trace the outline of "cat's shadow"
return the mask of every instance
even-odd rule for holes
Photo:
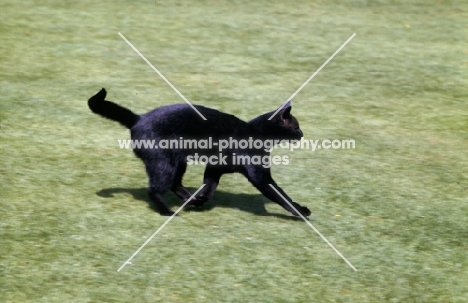
[[[258,216],[272,216],[289,220],[300,220],[300,218],[291,215],[278,213],[268,213],[264,205],[267,203],[273,203],[266,200],[262,195],[242,194],[235,194],[217,190],[215,193],[214,198],[201,207],[186,206],[182,212],[207,212],[217,207],[223,207],[241,210]],[[119,194],[129,194],[133,196],[133,198],[144,202],[151,208],[150,200],[146,188],[105,188],[95,193],[99,196],[105,198],[111,198]],[[172,193],[168,193],[164,196],[168,204],[174,211],[183,204],[181,200]],[[186,188],[193,193],[198,189],[195,188]],[[285,211],[279,205],[278,206],[278,211]]]

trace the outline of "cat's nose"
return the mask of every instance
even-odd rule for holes
[[[303,137],[303,132],[299,129],[297,129],[296,132],[300,137]]]

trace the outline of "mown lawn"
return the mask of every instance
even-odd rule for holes
[[[465,302],[468,292],[468,115],[467,4],[462,1],[190,1],[103,1],[97,2],[19,1],[2,1],[0,16],[0,302]],[[312,210],[311,222],[357,269],[356,273],[302,221],[262,197],[241,175],[224,176],[214,200],[202,210],[185,209],[120,272],[116,270],[167,220],[150,210],[145,188],[147,179],[142,165],[129,150],[119,149],[117,139],[128,139],[128,130],[90,113],[85,100],[104,86],[110,99],[141,113],[162,105],[184,102],[117,34],[121,32],[191,101],[231,113],[245,120],[278,107],[354,33],[356,37],[293,99],[293,110],[307,139],[354,139],[357,147],[352,150],[276,150],[274,154],[290,156],[290,164],[273,167],[274,179],[294,199]],[[191,166],[184,182],[194,192],[202,183],[203,166]],[[182,204],[172,193],[166,195],[174,210]]]

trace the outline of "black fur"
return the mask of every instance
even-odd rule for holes
[[[112,102],[104,100],[107,94],[104,88],[95,95],[88,100],[88,105],[91,110],[95,113],[100,115],[104,117],[118,122],[128,128],[132,128],[139,119],[139,116],[135,114],[131,111]]]
[[[106,91],[103,89],[94,96],[89,99],[88,104],[92,111],[105,117],[119,122],[131,130],[131,140],[153,140],[157,142],[163,139],[169,140],[182,138],[186,140],[194,139],[198,140],[211,138],[214,142],[231,137],[237,140],[253,138],[263,140],[293,140],[300,139],[303,135],[295,118],[290,114],[291,108],[290,104],[281,109],[272,120],[267,120],[274,112],[265,113],[248,122],[243,121],[234,116],[212,109],[197,105],[194,106],[208,120],[203,120],[188,104],[178,104],[159,107],[145,114],[137,115],[131,111],[105,99]],[[187,167],[187,157],[192,156],[196,153],[200,155],[219,155],[219,150],[215,147],[211,149],[156,149],[134,148],[135,155],[141,159],[145,165],[149,180],[148,192],[152,202],[162,215],[173,215],[163,197],[168,190],[172,190],[178,197],[185,201],[192,195],[182,184],[182,179]],[[206,165],[203,184],[207,184],[189,204],[196,206],[201,206],[212,198],[222,175],[228,173],[241,173],[267,198],[277,203],[294,215],[298,215],[268,184],[272,184],[302,215],[307,216],[311,214],[310,210],[292,201],[286,193],[277,185],[271,176],[270,169],[257,164],[246,164],[242,165],[233,163],[232,158],[234,154],[241,156],[269,156],[269,152],[262,149],[244,149],[236,148],[223,150],[222,156],[226,156],[226,165]]]

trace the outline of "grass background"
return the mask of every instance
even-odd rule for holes
[[[468,219],[467,6],[464,1],[186,1],[72,1],[3,1],[1,5],[0,34],[0,302],[465,302],[468,291]],[[354,273],[303,221],[292,218],[278,206],[268,202],[239,175],[224,176],[214,201],[202,211],[186,210],[174,220],[118,274],[117,269],[166,219],[148,209],[145,187],[147,181],[142,164],[129,151],[117,148],[117,139],[128,139],[128,131],[91,113],[85,101],[102,87],[107,87],[110,99],[141,113],[162,105],[182,101],[116,33],[121,32],[191,101],[231,113],[246,120],[281,105],[354,31],[357,35],[294,99],[293,108],[307,139],[355,139],[355,150],[277,151],[289,155],[292,164],[273,168],[273,176],[289,195],[312,210],[311,222],[359,269]],[[203,167],[189,167],[184,183],[193,190],[201,186]],[[182,204],[171,194],[166,195],[174,209]]]

